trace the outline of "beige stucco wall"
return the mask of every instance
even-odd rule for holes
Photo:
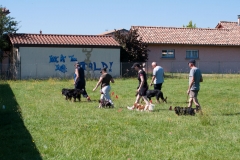
[[[89,59],[90,63],[91,70],[89,72],[91,78],[100,77],[100,69],[107,65],[108,69],[108,73],[109,73],[113,76],[120,76],[120,49],[95,48],[91,49],[90,47],[85,50],[89,51],[89,58],[87,58],[87,52],[83,52],[83,48],[64,48],[42,47],[20,47],[19,49],[21,60],[21,70],[19,74],[21,74],[21,79],[32,78],[38,78],[61,77],[73,77],[74,71],[74,65],[76,61],[71,61],[71,55],[74,59],[75,57],[78,62],[83,62]],[[87,67],[85,72],[87,75]],[[61,60],[61,56],[64,57]]]
[[[151,71],[151,62],[156,61],[159,65],[163,67],[166,72],[189,72],[188,61],[190,59],[186,59],[186,50],[198,50],[199,52],[199,59],[196,60],[197,64],[197,65],[201,70],[204,73],[240,73],[240,47],[218,46],[199,46],[173,45],[149,45],[148,48],[150,49],[148,63],[148,70]],[[175,51],[175,58],[165,59],[167,58],[161,58],[162,50],[166,50],[167,49],[174,49]]]

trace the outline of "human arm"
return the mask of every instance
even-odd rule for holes
[[[201,82],[203,82],[203,78],[201,74],[200,81]]]
[[[111,80],[111,83],[114,83],[115,82],[113,78],[111,78],[110,82]]]
[[[153,75],[152,78],[150,85],[151,87],[153,83],[156,77],[157,76]]]
[[[140,77],[141,81],[138,88],[137,92],[139,92],[142,87],[144,83],[144,77],[141,75]]]
[[[187,89],[187,94],[191,93],[190,92],[190,90],[194,82],[194,77],[192,77],[192,79],[189,84],[188,91]]]
[[[76,76],[74,80],[74,84],[76,84],[76,82],[79,78],[79,75],[77,67],[75,70],[75,74]]]
[[[103,78],[101,77],[100,76],[99,80],[96,85],[94,89],[92,90],[95,91],[102,82]]]

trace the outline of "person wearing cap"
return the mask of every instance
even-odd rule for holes
[[[202,75],[200,69],[195,66],[196,62],[194,59],[192,59],[188,62],[189,68],[190,66],[189,81],[189,86],[187,92],[187,93],[189,96],[189,102],[188,107],[192,107],[192,103],[193,101],[196,106],[197,111],[201,110],[201,107],[198,101],[197,96],[200,89],[200,82],[204,82],[203,81]]]
[[[97,89],[100,84],[101,84],[101,91],[100,89],[101,94],[100,101],[109,101],[107,102],[111,103],[112,107],[114,107],[114,105],[111,99],[110,94],[111,87],[109,82],[114,83],[114,81],[113,77],[109,74],[107,72],[107,68],[103,68],[103,70],[102,68],[100,72],[101,74],[101,75],[98,82],[97,83],[94,89],[92,90],[95,91]]]
[[[157,63],[156,62],[152,62],[153,74],[150,85],[151,87],[153,83],[154,85],[154,89],[157,90],[161,90],[163,82],[164,82],[164,71],[162,67],[161,66],[157,66]]]
[[[75,70],[74,79],[74,83],[75,89],[79,89],[84,91],[82,93],[83,97],[87,98],[88,101],[92,101],[91,100],[87,93],[85,88],[86,84],[85,77],[84,69],[80,66],[78,62],[76,62],[75,65]]]
[[[135,103],[139,103],[139,101],[142,97],[143,99],[146,104],[147,107],[148,105],[149,107],[150,103],[147,98],[146,95],[147,90],[148,90],[147,78],[146,73],[141,67],[139,63],[134,63],[132,67],[132,69],[135,69],[138,73],[138,78],[139,84],[137,88],[137,95]],[[130,110],[133,110],[134,108],[134,106],[130,107],[126,107]]]

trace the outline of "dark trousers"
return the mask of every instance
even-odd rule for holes
[[[154,84],[154,90],[161,90],[162,86],[162,83],[158,83],[160,84]]]
[[[87,98],[88,96],[87,91],[86,93],[85,85],[86,83],[85,82],[77,81],[75,85],[75,89],[79,89],[84,91],[82,93],[83,97]]]

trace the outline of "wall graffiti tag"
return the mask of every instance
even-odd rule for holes
[[[51,55],[50,56],[49,55],[50,59],[49,63],[58,63],[58,60],[56,60],[60,57],[59,56],[55,56]]]
[[[60,62],[65,62],[65,60],[66,56],[64,56],[61,54],[60,58]]]
[[[71,55],[70,57],[69,55],[70,61],[71,62],[76,62],[77,60],[78,59],[73,56],[75,55]]]
[[[102,67],[103,68],[107,68],[108,72],[112,72],[112,70],[113,62],[100,62],[100,66],[97,66],[98,63],[96,62],[91,62],[90,57],[91,57],[91,53],[93,49],[92,48],[89,50],[84,48],[83,47],[82,52],[86,53],[86,59],[84,61],[80,62],[79,62],[81,67],[86,71],[86,77],[90,77],[91,76],[90,71],[100,71]],[[67,72],[67,68],[65,64],[58,64],[60,60],[61,63],[65,63],[68,56],[69,62],[77,62],[77,58],[73,55],[66,56],[62,54],[61,53],[60,57],[58,56],[50,55],[49,58],[49,63],[58,63],[56,64],[55,65],[55,71],[59,71],[63,73],[65,73]],[[59,61],[58,59],[59,57]]]
[[[56,66],[55,64],[56,69],[55,67],[55,71],[59,71],[58,70],[64,73],[67,72],[67,69],[65,65],[64,64],[62,65],[57,64]]]

